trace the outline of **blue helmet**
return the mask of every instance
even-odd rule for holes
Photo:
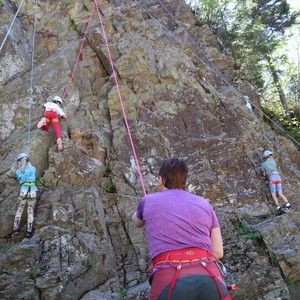
[[[20,160],[25,157],[25,159],[26,157],[29,162],[29,156],[25,153],[20,153],[17,158],[17,161]]]
[[[266,158],[271,155],[273,155],[273,153],[271,151],[267,150],[266,149],[263,153],[264,158]]]
[[[248,100],[250,98],[246,95],[245,95],[242,97],[246,100]]]

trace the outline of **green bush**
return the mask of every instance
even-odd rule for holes
[[[37,266],[33,266],[30,270],[29,272],[30,276],[30,278],[34,280],[40,275],[40,271],[38,267]]]
[[[284,113],[281,108],[268,107],[264,107],[264,111],[267,115],[273,122],[269,121],[271,122],[271,126],[276,130],[276,129],[280,131],[279,133],[283,135],[284,135],[284,133],[278,126],[274,125],[277,124],[289,135],[298,142],[300,143],[300,117],[298,113],[297,107],[290,109],[291,118],[291,122],[287,119]],[[298,146],[300,145],[295,145]]]

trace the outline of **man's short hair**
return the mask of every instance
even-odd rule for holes
[[[164,160],[162,164],[159,169],[159,175],[162,179],[164,186],[169,189],[180,189],[184,190],[186,185],[188,172],[188,168],[185,162],[184,161],[177,158],[171,158]]]

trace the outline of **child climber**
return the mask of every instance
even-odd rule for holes
[[[66,115],[61,108],[62,100],[59,96],[55,96],[52,102],[48,102],[42,105],[45,107],[44,117],[39,121],[37,126],[38,128],[42,128],[43,130],[48,131],[50,123],[51,121],[52,123],[57,140],[58,150],[62,152],[63,148],[60,129],[59,122],[59,118],[61,117],[67,119]]]
[[[19,228],[22,215],[27,202],[27,229],[25,233],[27,237],[30,237],[32,233],[33,222],[34,218],[34,208],[36,204],[36,194],[38,190],[35,184],[36,176],[36,169],[30,164],[28,155],[25,153],[20,153],[17,158],[17,164],[18,168],[16,172],[16,177],[20,184],[19,200],[19,204],[17,210],[14,221],[13,230],[12,234],[16,236],[19,232]]]
[[[273,153],[268,150],[263,151],[263,155],[266,160],[266,161],[262,163],[262,167],[263,175],[268,177],[269,186],[272,197],[276,205],[276,210],[277,214],[282,212],[281,207],[279,204],[278,199],[276,195],[276,191],[277,191],[279,196],[285,203],[285,208],[289,209],[291,206],[286,197],[283,195],[282,190],[282,182],[281,178],[277,169],[277,165],[274,159],[273,158]]]

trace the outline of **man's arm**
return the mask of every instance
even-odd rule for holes
[[[219,259],[223,257],[223,244],[220,227],[215,227],[217,228],[213,228],[211,232],[212,253],[217,259]]]
[[[136,212],[135,212],[132,218],[133,222],[134,222],[136,227],[138,228],[142,228],[144,225],[144,221],[140,219],[136,216]]]

